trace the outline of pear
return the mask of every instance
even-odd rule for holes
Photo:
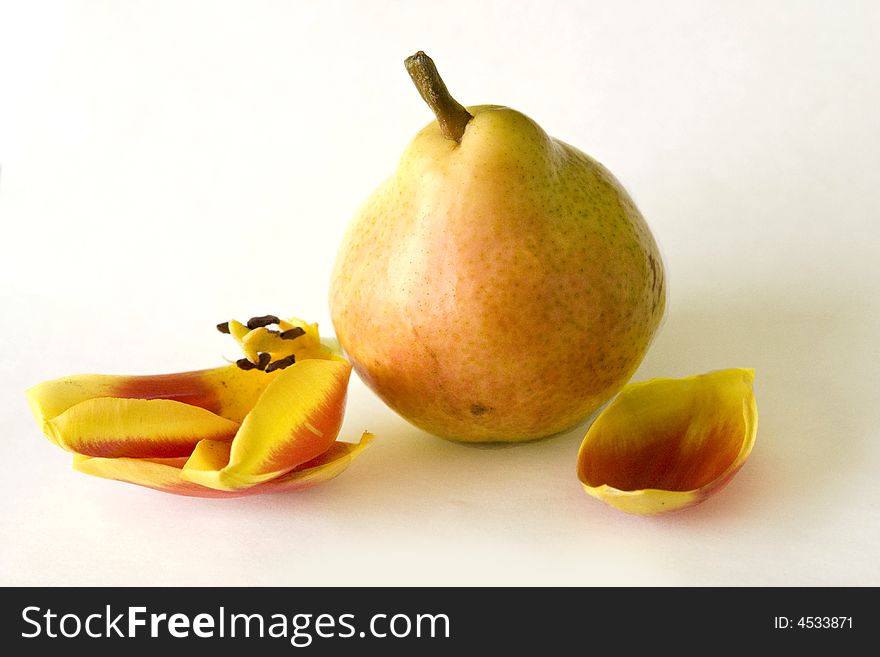
[[[432,60],[420,51],[406,60],[406,67],[420,93],[437,117],[416,135],[400,159],[398,170],[372,194],[355,216],[342,243],[331,278],[330,311],[337,337],[359,376],[391,408],[414,425],[441,437],[462,441],[524,441],[555,434],[580,423],[618,392],[635,372],[661,323],[666,301],[664,267],[652,233],[630,196],[606,168],[574,147],[548,136],[536,122],[514,109],[496,105],[462,106],[451,97]]]

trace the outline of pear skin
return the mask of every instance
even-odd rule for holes
[[[469,116],[458,141],[435,120],[419,132],[403,153],[396,173],[376,190],[355,216],[341,246],[331,279],[330,308],[336,335],[359,376],[386,404],[411,423],[435,435],[459,441],[525,441],[558,433],[584,420],[621,389],[637,369],[663,318],[666,299],[664,268],[656,242],[631,197],[608,170],[576,148],[548,136],[537,123],[516,110],[496,105],[466,107]]]

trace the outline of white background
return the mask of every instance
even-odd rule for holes
[[[7,2],[0,13],[0,270],[2,438],[0,584],[227,585],[880,585],[880,434],[877,247],[880,240],[879,4],[872,2],[459,2]],[[546,441],[509,448],[475,448],[442,441],[412,429],[353,379],[343,438],[352,440],[366,427],[379,438],[341,477],[305,493],[224,501],[181,498],[75,473],[66,454],[44,439],[26,407],[24,389],[43,380],[80,372],[153,373],[212,367],[236,353],[214,323],[268,312],[314,319],[331,332],[326,297],[330,269],[345,226],[360,203],[393,168],[408,140],[432,117],[409,81],[401,61],[418,48],[428,51],[460,102],[508,104],[534,117],[547,131],[603,161],[631,191],[663,249],[671,285],[668,318],[635,379],[693,374],[724,367],[755,367],[760,421],[757,444],[746,466],[727,488],[699,507],[651,520],[622,514],[584,494],[575,475],[575,457],[585,427]]]

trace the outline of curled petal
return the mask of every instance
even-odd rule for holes
[[[373,435],[365,432],[358,443],[335,442],[327,451],[316,458],[301,465],[280,478],[247,488],[236,490],[219,490],[203,486],[181,477],[181,471],[187,459],[102,458],[79,455],[74,456],[74,469],[91,475],[130,483],[169,493],[194,497],[216,498],[237,497],[264,493],[285,492],[302,489],[330,480],[346,469],[351,462],[372,439]]]
[[[188,455],[199,442],[207,438],[216,441],[231,441],[240,427],[237,423],[198,407],[171,400],[124,399],[100,397],[83,401],[44,423],[44,431],[51,440],[64,449],[85,455],[108,457],[179,457]]]
[[[745,462],[755,442],[757,427],[757,409],[753,389],[754,370],[748,369],[728,369],[682,379],[659,379],[628,385],[598,417],[587,432],[578,454],[578,475],[588,493],[624,511],[644,516],[675,510],[698,503],[727,483]]]
[[[212,472],[221,470],[228,465],[231,449],[231,442],[229,442],[207,439],[199,442],[187,460],[181,468],[187,468],[191,473],[196,471],[204,473]]]
[[[304,463],[285,475],[254,487],[260,492],[285,492],[304,489],[332,479],[346,469],[352,461],[372,440],[374,436],[365,431],[358,443],[334,442],[328,450],[317,457]]]
[[[310,359],[295,364],[282,371],[265,390],[243,422],[231,445],[227,464],[221,468],[203,466],[210,460],[197,449],[181,473],[183,477],[201,485],[222,490],[237,490],[275,479],[323,453],[334,443],[342,422],[351,367],[347,361]],[[211,459],[217,459],[216,453],[210,454]]]
[[[80,472],[98,477],[131,483],[161,491],[180,495],[200,497],[222,497],[223,493],[202,487],[180,478],[180,471],[186,459],[149,459],[122,457],[116,458],[92,457],[81,455],[74,455],[73,468]]]
[[[239,424],[277,373],[245,371],[233,365],[218,368],[169,374],[132,376],[114,375],[75,375],[45,382],[31,388],[26,393],[33,413],[40,424],[52,419],[78,403],[91,399],[105,397],[152,400],[157,399],[171,400],[204,409]]]

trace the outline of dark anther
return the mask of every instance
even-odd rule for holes
[[[229,324],[228,322],[222,322],[224,323],[217,324],[216,328],[220,332],[225,334],[229,334],[230,333]]]
[[[290,355],[286,357],[273,362],[266,367],[266,372],[271,372],[279,369],[283,369],[295,363],[295,355]]]
[[[280,321],[279,318],[273,315],[264,315],[266,316],[253,317],[247,321],[246,325],[248,329],[254,329],[267,326],[272,324],[276,324]]]
[[[281,338],[287,340],[291,340],[299,337],[305,334],[305,330],[300,327],[295,327],[279,334]]]
[[[242,370],[249,370],[253,369],[257,366],[246,358],[242,358],[237,360],[235,364]]]
[[[265,370],[271,359],[271,355],[267,352],[260,352],[258,355],[258,360],[256,366],[259,370]]]

